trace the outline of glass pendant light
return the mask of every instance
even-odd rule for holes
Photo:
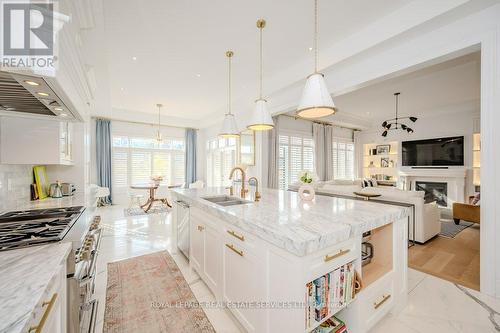
[[[315,0],[315,5],[314,9],[315,17],[314,46],[315,68],[314,73],[309,76],[306,81],[306,84],[302,93],[302,97],[297,112],[297,116],[304,118],[318,118],[328,116],[333,114],[337,111],[331,96],[327,89],[323,74],[318,72],[318,17],[317,0]]]
[[[261,131],[270,130],[274,128],[274,123],[270,114],[267,108],[267,100],[264,99],[262,95],[263,69],[263,48],[262,37],[263,29],[266,25],[266,21],[263,19],[259,19],[257,22],[257,26],[260,31],[260,75],[259,98],[255,102],[255,107],[250,125],[247,126],[248,129],[256,131]]]
[[[158,108],[158,128],[156,136],[156,141],[159,143],[163,142],[162,141],[162,135],[160,129],[161,128],[160,121],[160,110],[163,105],[161,104],[156,104],[156,105]]]
[[[232,106],[231,91],[231,60],[234,55],[234,51],[227,51],[226,56],[228,59],[229,74],[228,77],[228,111],[225,115],[221,132],[219,135],[220,137],[231,138],[236,137],[236,138],[240,136],[238,128],[234,114],[232,114],[231,110]]]

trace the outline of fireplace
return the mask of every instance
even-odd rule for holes
[[[426,192],[424,197],[426,203],[436,201],[439,206],[444,207],[448,207],[447,200],[448,190],[448,186],[446,182],[434,182],[420,181],[416,181],[415,186],[416,184],[416,190],[422,191]]]

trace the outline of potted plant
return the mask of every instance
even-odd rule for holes
[[[314,199],[315,195],[314,186],[313,188],[313,183],[317,181],[317,175],[316,175],[312,172],[305,170],[299,174],[299,179],[302,184],[299,188],[298,192],[301,199],[307,201],[311,201]]]

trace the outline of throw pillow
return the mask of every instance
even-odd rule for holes
[[[480,194],[479,192],[475,194],[473,199],[472,202],[473,205],[479,205],[480,201]]]

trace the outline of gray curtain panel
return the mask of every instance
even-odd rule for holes
[[[268,132],[268,142],[269,146],[268,153],[268,161],[269,165],[268,176],[268,187],[276,189],[279,187],[278,172],[279,143],[279,117],[273,117],[274,124],[274,128]]]
[[[315,154],[315,162],[316,172],[318,176],[319,180],[329,180],[333,179],[333,169],[332,152],[333,130],[332,126],[318,123],[313,123],[313,135]]]
[[[186,144],[185,167],[185,172],[186,188],[188,188],[190,184],[194,183],[197,179],[196,171],[197,167],[197,129],[186,129],[185,138]]]
[[[110,204],[112,203],[112,190],[111,186],[112,182],[112,172],[111,165],[112,161],[111,150],[111,123],[109,120],[101,119],[96,119],[96,151],[97,173],[97,181],[99,186],[109,188],[111,194],[107,197],[102,199],[105,203]]]

